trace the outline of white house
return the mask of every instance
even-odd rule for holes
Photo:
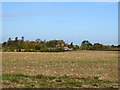
[[[72,48],[64,47],[64,50],[67,50],[72,51],[74,49]]]

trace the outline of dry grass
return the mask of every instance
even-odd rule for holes
[[[60,77],[65,75],[80,78],[90,78],[99,77],[99,80],[108,81],[113,83],[108,83],[98,87],[106,86],[111,87],[117,87],[118,77],[118,52],[116,51],[73,51],[71,52],[3,52],[2,55],[2,65],[3,75],[6,74],[15,75],[20,74],[33,76],[40,75],[49,76]],[[81,87],[95,87],[91,84],[87,85],[88,84],[82,84]],[[12,84],[14,83],[9,83],[9,87],[16,86]],[[3,87],[8,87],[8,85],[4,85],[3,83]],[[64,87],[65,87],[64,83],[63,86]],[[43,86],[46,87],[47,85]],[[23,87],[25,86],[20,86]],[[47,86],[50,87],[52,86]],[[55,85],[54,87],[56,87]]]

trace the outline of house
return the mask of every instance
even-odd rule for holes
[[[60,47],[59,43],[58,45],[56,45],[57,48],[61,48]]]
[[[74,49],[72,48],[64,47],[64,50],[72,51]]]
[[[33,41],[29,42],[32,43],[36,43]]]
[[[55,50],[57,48],[48,48],[48,50]]]
[[[70,45],[66,43],[62,43],[62,47],[66,47]]]
[[[25,52],[25,49],[21,49],[21,52]]]
[[[17,52],[16,48],[14,51],[15,52]]]
[[[73,49],[74,48],[69,48],[69,51],[72,51]]]

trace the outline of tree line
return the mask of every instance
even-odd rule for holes
[[[118,50],[118,49],[120,46],[120,45],[116,46],[112,45],[113,46],[108,46],[110,45],[106,46],[105,45],[98,43],[94,43],[92,46],[92,43],[88,42],[90,41],[84,40],[81,44],[81,46],[75,45],[74,45],[72,41],[70,44],[66,43],[62,40],[55,40],[45,41],[47,40],[42,41],[41,39],[37,39],[34,41],[30,41],[28,40],[24,41],[24,37],[21,37],[20,41],[19,39],[18,41],[18,37],[15,37],[15,40],[12,40],[10,37],[7,42],[2,43],[2,47],[3,51],[7,51],[22,52],[33,52],[31,51],[36,52],[36,51],[40,52],[38,51],[43,52],[57,52],[73,50]]]

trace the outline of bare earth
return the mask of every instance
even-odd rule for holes
[[[83,83],[82,82],[81,87],[90,88],[100,87],[104,86],[109,88],[110,87],[117,88],[118,78],[118,52],[116,51],[72,51],[70,52],[3,52],[2,55],[2,69],[3,75],[9,74],[12,75],[20,74],[32,76],[40,75],[49,76],[60,77],[65,75],[79,78],[83,78],[85,79],[89,78],[94,79],[92,78],[97,77],[102,81],[108,81],[112,83],[106,83],[97,85],[93,85],[92,83],[87,84]],[[19,82],[19,85],[13,82],[9,83],[6,79],[2,81],[4,82],[3,87],[24,87],[26,86],[21,86]],[[60,87],[60,86],[67,87],[78,87],[80,86],[75,86],[70,84],[65,86],[64,84],[59,85],[59,86],[49,86],[45,84],[44,86],[40,86],[40,85],[35,84],[32,86],[41,87]],[[76,80],[75,78],[74,80]],[[37,81],[39,81],[38,79]],[[60,82],[62,83],[62,81]],[[33,81],[34,83],[34,80]]]

